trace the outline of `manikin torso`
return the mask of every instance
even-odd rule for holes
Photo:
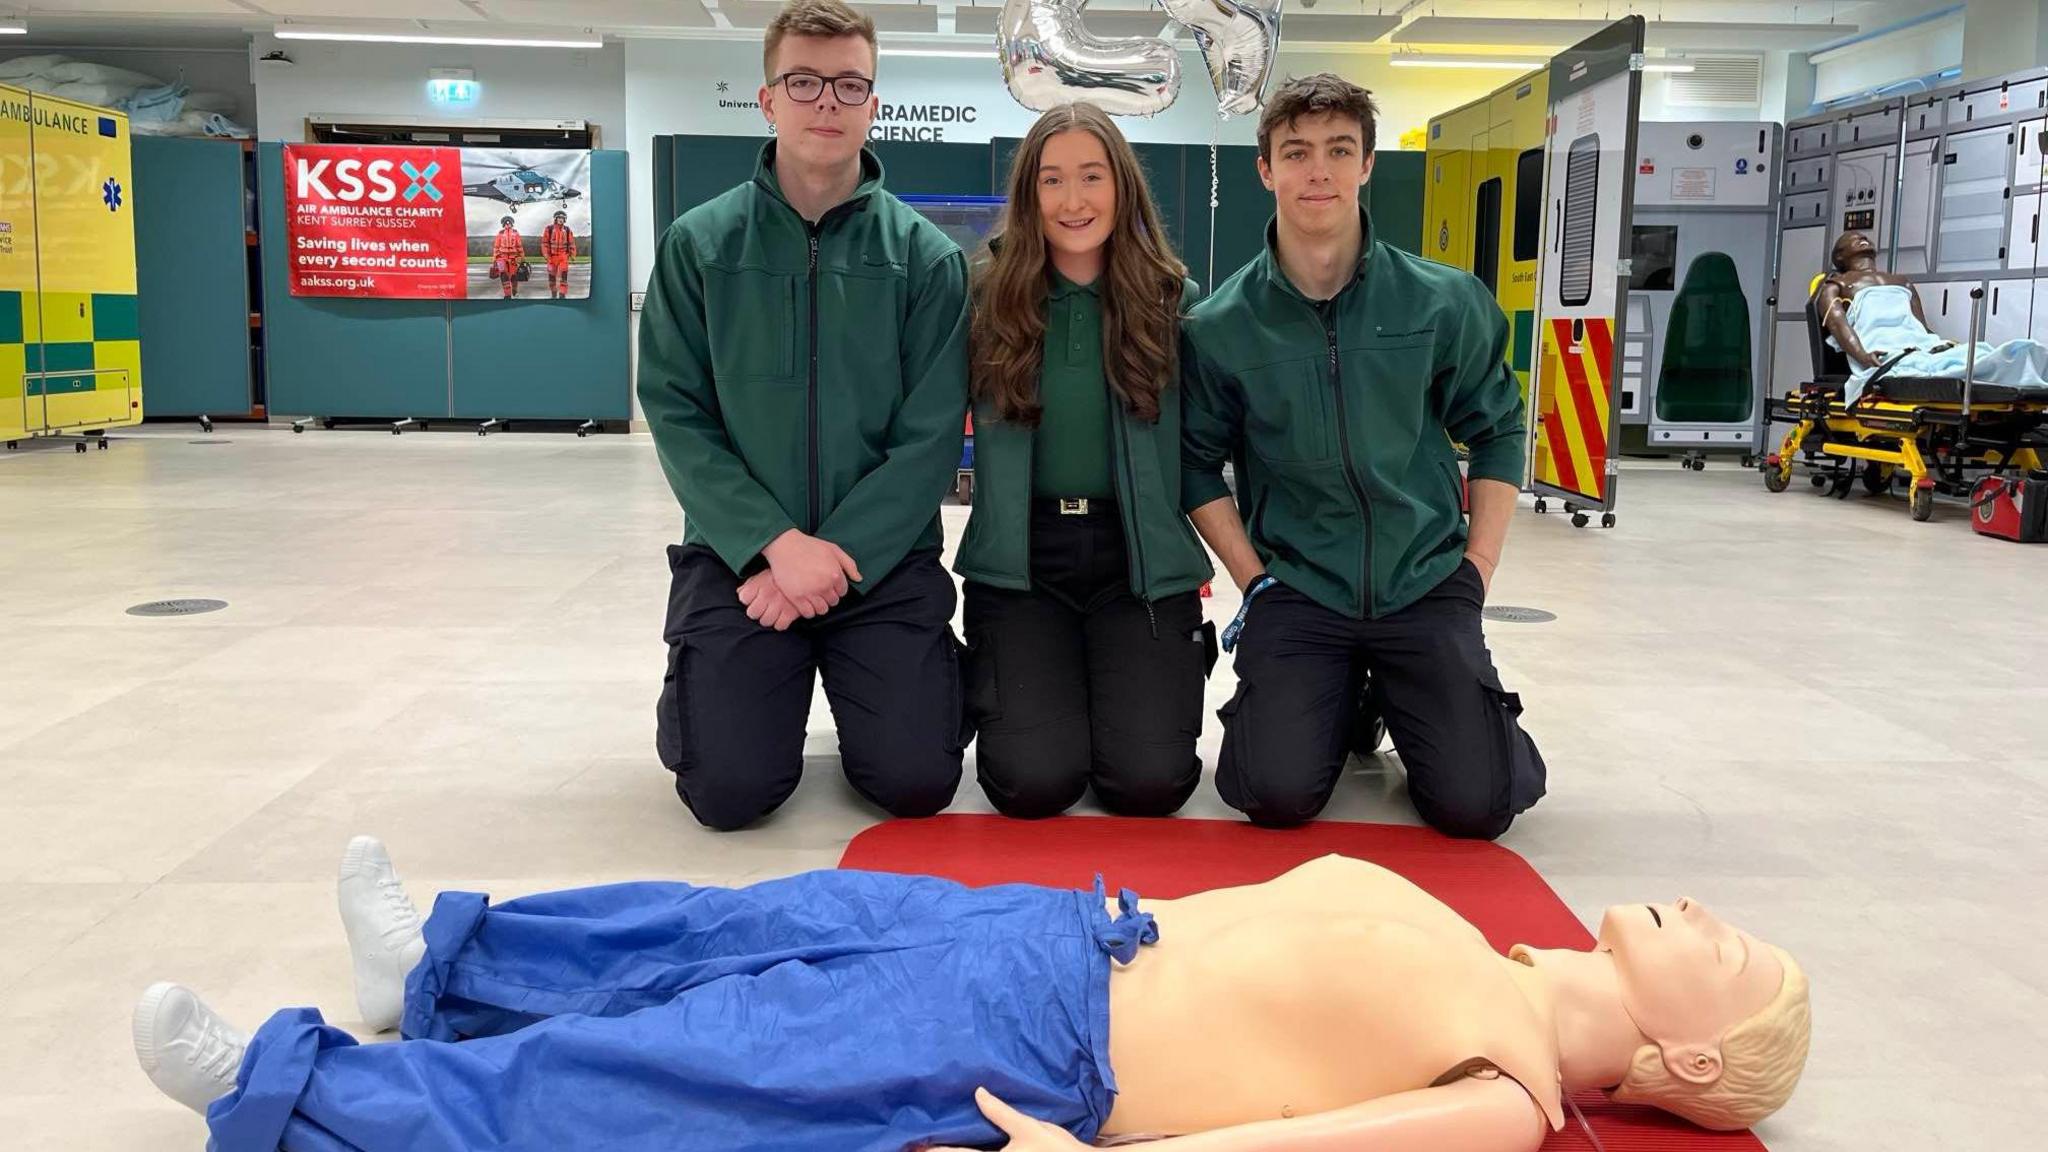
[[[1206,892],[1178,901],[1145,900],[1144,909],[1156,915],[1161,939],[1111,975],[1111,1051],[1119,1094],[1103,1135],[1187,1133],[1328,1111],[1473,1075],[1507,1075],[1531,1094],[1532,1119],[1561,1126],[1557,1043],[1551,1003],[1529,969],[1496,953],[1477,929],[1407,880],[1366,862],[1331,856],[1309,863],[1263,885]]]

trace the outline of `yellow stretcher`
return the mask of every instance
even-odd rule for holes
[[[1789,488],[1795,466],[1809,470],[1812,486],[1844,499],[1859,481],[1870,495],[1886,495],[1903,476],[1907,486],[1910,512],[1916,522],[1932,519],[1935,493],[1968,497],[1979,474],[2040,469],[2048,446],[2048,389],[2024,389],[1952,379],[1884,376],[1873,381],[1853,405],[1844,400],[1850,367],[1842,353],[1827,344],[1815,299],[1810,294],[1805,311],[1814,378],[1789,395],[1769,401],[1769,421],[1794,425],[1778,449],[1760,464],[1766,489],[1779,493]]]

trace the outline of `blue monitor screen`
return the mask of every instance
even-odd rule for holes
[[[965,251],[971,254],[1000,220],[1006,201],[1005,197],[973,196],[903,195],[900,199],[941,228]]]

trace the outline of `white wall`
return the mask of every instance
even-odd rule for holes
[[[95,47],[25,47],[0,53],[0,59],[59,54],[78,60],[134,71],[155,77],[167,83],[183,78],[194,92],[223,92],[237,99],[237,112],[232,118],[246,125],[253,118],[256,100],[247,54],[241,49],[202,49],[168,50]]]
[[[308,116],[357,114],[396,118],[408,123],[430,123],[440,119],[586,120],[599,127],[602,147],[625,148],[624,74],[625,49],[616,44],[593,50],[304,42],[280,42],[261,34],[255,38],[254,57],[282,48],[296,62],[288,64],[256,62],[257,134],[262,140],[302,141]],[[429,101],[426,87],[433,68],[472,68],[482,92],[476,105],[454,111]]]

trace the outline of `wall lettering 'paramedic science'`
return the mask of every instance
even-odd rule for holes
[[[307,145],[284,146],[289,280],[292,295],[427,299],[584,299],[589,296],[591,267],[590,157],[584,151]]]

